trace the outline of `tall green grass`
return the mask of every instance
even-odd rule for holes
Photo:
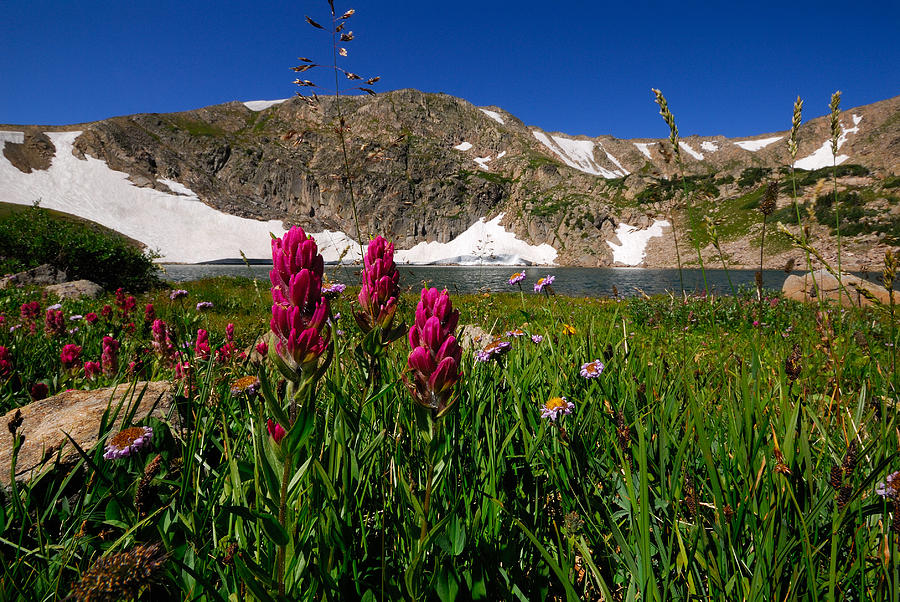
[[[176,414],[166,420],[135,418],[154,427],[153,450],[118,462],[101,459],[111,419],[100,421],[101,444],[76,453],[74,464],[52,464],[42,476],[5,492],[0,517],[0,599],[16,600],[63,598],[97,561],[144,543],[161,542],[166,560],[145,591],[162,598],[216,600],[575,599],[899,599],[893,505],[875,493],[875,485],[898,467],[898,441],[891,363],[897,332],[883,312],[854,312],[845,317],[845,331],[859,336],[838,337],[815,309],[768,294],[763,305],[747,289],[735,297],[711,300],[668,296],[620,301],[529,295],[523,299],[529,323],[521,324],[523,298],[514,294],[454,297],[464,323],[479,324],[499,335],[516,326],[545,338],[540,344],[519,336],[501,362],[474,363],[472,350],[465,352],[459,403],[436,427],[409,397],[400,380],[409,346],[402,340],[390,346],[377,387],[367,386],[367,364],[353,352],[360,334],[345,316],[337,321],[335,356],[292,444],[298,469],[285,480],[266,458],[279,453],[265,429],[283,385],[270,365],[243,360],[220,363],[193,358],[192,378],[176,382]],[[267,307],[248,280],[224,279],[191,284],[188,300],[171,302],[161,293],[153,297],[158,314],[190,338],[198,327],[209,327],[213,347],[224,344],[223,323],[234,322],[240,348],[248,348],[265,332]],[[58,389],[128,381],[126,358],[119,373],[100,384],[65,379],[52,356],[64,341],[3,329],[0,343],[12,350],[17,368],[58,375]],[[576,404],[574,412],[555,423],[540,418],[540,405],[560,394]],[[6,408],[26,402],[25,384],[11,379],[2,385]],[[263,382],[259,395],[231,392],[234,379],[255,374]],[[0,299],[9,323],[29,292],[6,291]],[[596,358],[607,365],[599,379],[581,378],[579,366]],[[795,344],[800,350],[797,380],[784,369]],[[349,317],[354,299],[348,289],[333,310]],[[172,378],[171,370],[152,362],[143,377]],[[145,347],[147,334],[137,331],[123,350]],[[213,300],[214,310],[199,315],[191,309],[197,300]],[[279,547],[286,549],[282,584],[276,580]],[[292,500],[282,521],[277,514],[282,495]],[[401,311],[410,322],[413,299],[404,297]],[[101,334],[80,332],[88,349]],[[846,461],[851,440],[858,443],[855,462]],[[139,387],[119,411],[129,412],[140,392]],[[87,306],[65,304],[64,311],[86,312]],[[839,386],[830,364],[842,362]],[[836,490],[831,483],[835,465],[841,478]],[[158,468],[147,471],[157,453]]]

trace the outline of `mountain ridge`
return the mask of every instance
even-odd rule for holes
[[[559,265],[614,265],[614,244],[623,224],[642,229],[672,217],[680,233],[701,229],[692,212],[716,213],[738,202],[749,206],[765,177],[778,176],[778,168],[788,162],[785,130],[732,139],[721,136],[689,136],[682,138],[682,158],[695,194],[693,208],[685,209],[673,189],[679,173],[666,140],[578,136],[531,127],[498,106],[476,107],[464,99],[406,89],[367,97],[342,97],[362,234],[384,233],[406,249],[421,243],[449,243],[482,218],[505,214],[501,226],[532,245],[549,244],[557,250]],[[176,113],[145,113],[68,126],[0,126],[0,131],[22,134],[22,141],[5,140],[2,156],[25,175],[48,169],[56,150],[45,132],[82,131],[72,142],[72,155],[99,159],[112,170],[126,173],[132,185],[178,196],[180,186],[217,211],[245,218],[303,225],[309,231],[356,233],[335,129],[338,100],[324,96],[314,107],[295,97],[254,110],[238,101]],[[866,219],[888,217],[881,239],[862,239],[850,253],[874,257],[890,245],[897,206],[893,188],[884,186],[897,172],[900,153],[900,96],[843,111],[842,164],[861,166],[867,174],[840,178],[840,190],[866,191]],[[755,233],[751,208],[739,210],[747,228],[722,227],[727,234],[723,249],[733,265],[752,266],[750,250]],[[828,116],[810,120],[801,126],[799,159],[815,156],[830,137]],[[650,239],[643,266],[671,265],[670,227],[661,237]],[[748,170],[770,170],[749,187],[736,184]],[[778,261],[791,252],[776,236],[769,260]],[[812,217],[817,196],[814,184],[802,193]],[[827,224],[813,223],[818,237],[831,247]],[[715,252],[704,238],[701,247],[710,260]],[[791,201],[782,194],[779,209]]]

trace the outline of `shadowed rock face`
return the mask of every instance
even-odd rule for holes
[[[16,466],[16,481],[25,481],[35,476],[46,466],[52,466],[58,455],[62,465],[74,463],[78,458],[78,452],[67,438],[66,433],[83,449],[88,451],[97,443],[102,415],[111,407],[111,414],[121,402],[122,407],[111,431],[112,435],[122,428],[122,418],[137,404],[132,423],[139,423],[149,415],[178,424],[177,415],[174,411],[170,383],[161,382],[140,382],[134,387],[124,384],[118,386],[86,391],[72,390],[17,408],[21,411],[22,423],[18,432],[26,437],[20,449]],[[0,431],[0,484],[9,485],[12,447],[12,436],[6,426],[17,413],[14,409],[0,419],[3,427]]]
[[[667,140],[629,140],[543,132],[492,106],[497,119],[467,101],[447,95],[400,90],[369,97],[342,97],[340,106],[347,125],[347,151],[355,199],[350,198],[343,153],[336,132],[338,105],[334,97],[322,97],[314,107],[297,98],[255,112],[238,101],[180,113],[131,115],[77,126],[84,133],[75,141],[74,155],[90,155],[127,174],[135,185],[175,193],[161,180],[172,180],[193,190],[203,202],[219,210],[244,217],[297,224],[312,232],[334,230],[357,236],[357,217],[362,238],[382,233],[404,250],[420,242],[448,242],[481,218],[504,213],[503,226],[531,244],[550,243],[558,252],[560,265],[612,265],[612,252],[607,244],[620,222],[644,228],[657,219],[671,219],[681,231],[687,231],[686,209],[678,186],[659,186],[680,174]],[[682,152],[686,173],[708,178],[692,199],[714,205],[746,195],[766,181],[740,186],[736,182],[747,167],[769,169],[765,178],[782,178],[777,169],[789,163],[784,131],[728,139],[722,136],[685,136]],[[876,211],[889,211],[890,201],[878,184],[887,175],[900,171],[899,97],[842,112],[843,127],[851,130],[839,152],[871,171],[865,182],[846,183],[872,187],[884,201]],[[23,171],[46,169],[47,139],[36,126],[28,126],[23,144],[6,143],[6,157]],[[814,154],[829,137],[828,117],[819,117],[800,126],[798,159]],[[753,265],[748,250],[756,232],[745,227],[732,235],[728,252],[739,265]],[[671,236],[651,241],[646,266],[674,265]],[[741,211],[752,211],[743,200],[734,206]],[[787,194],[780,195],[779,209],[790,202]],[[808,187],[806,200],[813,200],[813,186]],[[611,180],[595,174],[619,175]]]

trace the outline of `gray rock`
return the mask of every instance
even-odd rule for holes
[[[44,290],[49,294],[54,295],[61,299],[73,299],[85,297],[95,299],[102,295],[104,291],[103,287],[89,280],[79,280],[46,286]]]
[[[464,325],[459,328],[457,339],[460,345],[463,350],[474,349],[479,349],[493,338],[484,330],[478,326],[472,325]]]
[[[0,279],[0,289],[5,289],[11,286],[24,285],[47,285],[60,283],[66,281],[66,277],[65,273],[48,264],[43,264],[34,268]]]
[[[782,286],[782,294],[789,299],[808,302],[818,302],[820,297],[830,301],[839,301],[843,307],[863,307],[875,304],[860,290],[864,290],[880,304],[890,304],[890,294],[885,288],[850,274],[843,274],[841,279],[843,283],[845,291],[841,291],[837,279],[824,269],[821,269],[803,276],[789,275]],[[900,300],[900,295],[895,295],[895,302]]]
[[[87,391],[70,390],[19,408],[23,420],[18,432],[26,437],[18,455],[16,466],[16,481],[26,481],[39,474],[46,467],[50,467],[58,454],[61,464],[72,464],[78,459],[78,452],[67,438],[66,433],[84,450],[89,450],[97,443],[102,415],[110,408],[112,413],[123,403],[110,433],[114,434],[122,428],[122,418],[133,405],[137,404],[132,423],[138,423],[149,415],[179,426],[178,414],[174,411],[171,384],[163,381],[137,382],[133,388],[128,384]],[[12,445],[12,435],[6,427],[18,410],[12,410],[0,419],[4,428],[0,429],[0,484],[9,485]]]

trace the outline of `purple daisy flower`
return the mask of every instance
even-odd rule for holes
[[[475,360],[479,362],[487,362],[493,359],[498,359],[508,351],[511,345],[510,342],[499,339],[495,339],[487,345],[481,350],[476,353]]]
[[[104,455],[105,459],[110,460],[127,457],[133,453],[148,445],[151,441],[153,433],[152,427],[147,426],[142,426],[138,427],[132,427],[124,429],[108,440]]]
[[[342,293],[346,289],[346,285],[342,283],[335,283],[322,287],[321,291],[323,296],[330,299],[336,297]]]
[[[575,406],[572,402],[568,402],[565,397],[551,397],[541,408],[541,418],[548,418],[552,421],[556,421],[559,415],[567,415],[571,413]]]
[[[170,300],[174,300],[188,296],[188,291],[183,289],[178,289],[174,290],[170,293]]]
[[[546,288],[550,287],[555,280],[555,276],[547,275],[546,277],[540,278],[537,281],[534,285],[534,292],[542,292]]]
[[[213,303],[208,301],[202,301],[197,303],[196,308],[197,311],[202,311],[206,310],[214,308],[213,307]]]
[[[884,497],[896,499],[900,496],[900,471],[897,471],[888,475],[884,482],[879,483],[876,487],[876,493]]]
[[[508,283],[509,285],[513,285],[521,283],[525,278],[526,276],[524,272],[516,272],[509,278]]]
[[[532,335],[531,338],[532,342],[536,344],[540,343],[544,340],[542,335]]]
[[[600,376],[606,366],[599,360],[595,360],[590,362],[589,362],[582,365],[580,371],[580,375],[585,378],[590,379],[596,378]]]

